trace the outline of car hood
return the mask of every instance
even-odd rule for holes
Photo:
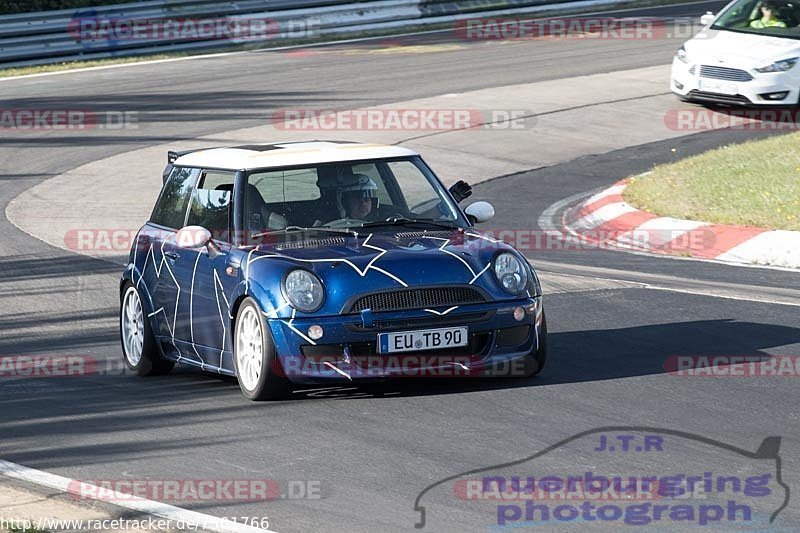
[[[335,235],[309,237],[302,241],[261,245],[250,253],[245,275],[273,296],[271,305],[278,309],[285,306],[281,294],[280,282],[288,271],[294,268],[304,268],[313,271],[325,284],[326,300],[322,308],[315,314],[333,315],[341,313],[347,303],[359,295],[381,291],[400,290],[407,288],[449,285],[473,285],[485,295],[487,301],[512,300],[519,298],[502,290],[497,283],[491,270],[492,260],[501,251],[514,251],[513,247],[472,230],[462,231],[405,231],[372,233],[356,237]]]
[[[691,64],[704,64],[728,66],[734,68],[749,69],[766,65],[779,60],[800,56],[800,41],[794,39],[760,35],[723,30],[705,29],[684,45]]]

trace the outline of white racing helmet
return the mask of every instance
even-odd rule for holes
[[[378,193],[378,187],[374,180],[368,176],[363,174],[344,174],[337,177],[338,185],[336,193],[336,199],[337,207],[342,218],[347,218],[348,215],[345,202],[345,198],[349,196],[355,196],[360,199],[369,198],[372,203],[372,211],[375,212],[379,206]]]

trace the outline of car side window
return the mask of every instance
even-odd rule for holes
[[[186,167],[174,167],[163,188],[161,194],[151,215],[149,222],[173,229],[179,229],[183,227],[187,208],[196,179],[199,174],[199,169]]]
[[[318,178],[316,168],[270,171],[251,175],[248,183],[255,187],[266,204],[273,204],[316,200],[320,198],[320,191],[317,185]]]
[[[426,178],[415,164],[409,161],[399,161],[387,163],[390,169],[397,181],[403,184],[403,193],[407,205],[410,212],[415,215],[429,214],[428,211],[442,201],[442,198],[437,194],[437,190],[432,187]]]
[[[201,226],[209,230],[215,240],[230,242],[230,223],[232,203],[232,198],[235,176],[234,172],[208,170],[202,172],[197,186],[192,194],[185,226]]]

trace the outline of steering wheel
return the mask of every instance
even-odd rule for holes
[[[353,226],[359,226],[367,222],[367,221],[359,219],[349,218],[340,218],[342,219],[337,219],[324,224],[324,226],[332,228],[347,228]]]

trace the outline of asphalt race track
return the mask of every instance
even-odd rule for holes
[[[668,357],[676,355],[800,355],[800,277],[798,273],[599,250],[531,250],[526,254],[554,289],[546,297],[551,355],[545,373],[534,380],[415,380],[374,386],[302,390],[287,402],[254,404],[244,400],[235,381],[180,368],[168,376],[142,380],[126,374],[0,381],[0,459],[78,479],[222,479],[261,478],[314,481],[320,488],[320,499],[281,499],[271,502],[216,502],[184,506],[216,516],[267,516],[276,531],[414,531],[416,497],[425,487],[445,477],[526,456],[577,433],[606,426],[656,426],[696,434],[747,450],[756,450],[765,437],[781,436],[782,480],[792,488],[800,487],[800,417],[796,378],[693,378],[670,376],[663,368]],[[319,56],[265,51],[15,80],[0,81],[3,108],[137,110],[140,128],[115,132],[4,131],[0,136],[0,207],[44,180],[93,161],[143,147],[258,125],[269,110],[290,107],[358,107],[493,87],[668,64],[680,40],[658,39],[645,41],[520,42],[510,46],[468,46],[448,53],[372,54],[347,52],[364,44],[340,45]],[[19,230],[2,216],[0,230],[0,355],[76,354],[121,361],[117,324],[119,265],[55,249]],[[653,164],[769,133],[721,130],[628,148],[485,181],[475,187],[475,198],[491,200],[498,209],[493,228],[538,228],[541,215],[557,202],[649,169]],[[722,3],[643,10],[638,15],[695,16]],[[392,43],[439,47],[454,38],[445,33],[391,39]],[[769,530],[796,531],[800,513],[790,502]],[[701,457],[708,471],[725,469],[729,457],[709,452]],[[455,527],[463,518],[441,498],[442,514]],[[567,470],[573,459],[557,456],[549,466]],[[75,182],[90,198],[94,184]],[[367,46],[378,51],[386,44],[376,40]],[[57,225],[59,212],[47,213]]]

